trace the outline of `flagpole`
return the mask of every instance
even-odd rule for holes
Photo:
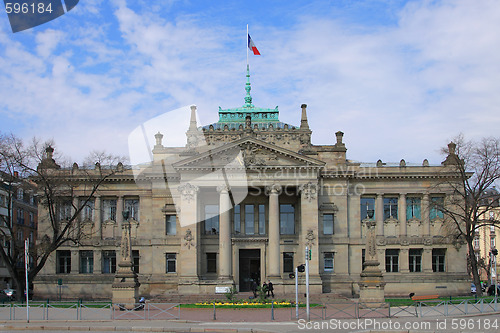
[[[248,23],[247,26],[247,31],[246,42],[247,64],[247,68],[249,64],[249,50],[248,43],[249,30]]]

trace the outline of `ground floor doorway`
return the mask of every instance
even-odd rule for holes
[[[251,291],[251,284],[252,280],[256,281],[257,285],[260,285],[260,278],[261,274],[260,263],[261,265],[260,249],[239,249],[239,284],[241,292]]]

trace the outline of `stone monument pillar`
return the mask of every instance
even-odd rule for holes
[[[136,273],[133,270],[131,240],[131,232],[129,216],[129,211],[124,211],[123,214],[122,230],[121,249],[121,259],[118,265],[118,269],[115,275],[115,279],[112,285],[112,303],[122,306],[127,309],[134,309],[137,300],[139,284]]]
[[[363,270],[361,274],[361,281],[358,283],[360,288],[360,299],[359,297],[360,306],[372,308],[386,307],[384,290],[385,284],[382,273],[378,266],[380,265],[377,255],[376,236],[376,221],[369,220],[364,222],[367,230],[365,256],[365,261],[363,264]]]

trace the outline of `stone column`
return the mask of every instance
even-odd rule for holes
[[[121,196],[119,196],[117,200],[116,213],[116,222],[119,229],[120,231],[122,228],[123,218],[121,213],[124,209],[123,201],[123,197]]]
[[[195,294],[199,293],[198,264],[198,231],[199,221],[197,208],[198,202],[198,186],[187,183],[178,187],[181,197],[180,222],[179,234],[181,238],[181,245],[179,251],[179,256],[177,263],[179,279],[178,292],[181,294]]]
[[[399,260],[400,268],[399,266],[399,271],[402,273],[409,273],[409,249],[407,248],[400,250]]]
[[[431,232],[430,223],[430,215],[429,217],[430,211],[430,207],[429,194],[425,193],[423,197],[422,204],[422,208],[421,212],[422,216],[421,216],[424,227],[424,236],[430,236]]]
[[[101,207],[101,199],[100,195],[95,197],[94,208],[94,221],[95,229],[97,233],[96,236],[98,239],[102,239],[102,234]]]
[[[217,189],[220,194],[219,207],[219,247],[219,279],[225,279],[223,280],[231,279],[232,275],[231,265],[232,259],[231,229],[230,216],[231,203],[229,193],[229,189],[227,185],[220,185]]]
[[[273,185],[268,188],[269,196],[269,234],[268,249],[269,256],[268,265],[268,276],[273,278],[280,277],[280,237],[279,204],[279,192],[281,191],[281,187],[278,185]]]
[[[300,187],[301,193],[301,216],[301,226],[299,243],[305,244],[301,251],[305,254],[305,246],[307,245],[311,251],[311,260],[309,261],[310,281],[310,288],[311,292],[317,292],[321,293],[322,290],[318,288],[317,284],[321,282],[319,274],[319,259],[320,257],[318,239],[318,184],[310,182]]]
[[[429,273],[433,272],[432,269],[432,249],[430,248],[424,248],[422,256],[422,264],[423,272],[425,273]]]
[[[77,250],[71,250],[71,270],[70,274],[79,274],[79,251]]]
[[[407,235],[407,231],[406,210],[406,194],[402,193],[399,196],[399,204],[398,211],[400,226],[400,236],[405,236]]]
[[[384,214],[383,199],[383,195],[382,193],[378,193],[376,197],[375,210],[375,219],[377,222],[377,226],[376,235],[379,236],[384,236]]]
[[[349,193],[347,199],[348,211],[347,222],[350,223],[349,228],[350,233],[347,237],[357,238],[361,238],[361,231],[360,200],[361,198],[359,194],[355,193],[349,197]]]

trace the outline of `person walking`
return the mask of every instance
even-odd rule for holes
[[[257,284],[255,280],[253,278],[251,284],[251,289],[253,293],[254,297],[254,299],[257,298]]]
[[[267,296],[272,296],[273,299],[274,297],[274,291],[273,293],[274,288],[272,283],[269,279],[268,281],[267,288],[268,291]]]

